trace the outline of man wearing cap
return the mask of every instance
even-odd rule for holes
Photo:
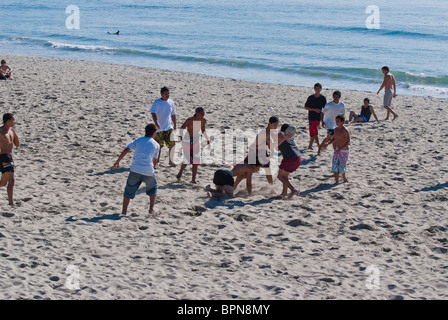
[[[319,156],[322,146],[326,143],[333,137],[334,133],[334,129],[337,127],[336,122],[336,117],[339,115],[345,115],[345,111],[346,113],[344,102],[340,101],[341,95],[341,91],[335,91],[333,94],[333,101],[329,102],[325,106],[322,110],[321,116],[322,126],[327,129],[327,135],[323,142],[319,146],[317,155],[318,154]]]

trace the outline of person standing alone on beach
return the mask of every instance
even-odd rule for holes
[[[310,140],[309,144],[308,149],[312,150],[313,143],[316,142],[317,146],[319,146],[319,139],[318,134],[321,118],[321,111],[325,106],[327,102],[326,97],[320,94],[323,86],[319,83],[315,83],[314,88],[315,93],[309,96],[305,104],[305,109],[309,111],[308,113],[309,127]]]
[[[0,129],[0,169],[2,176],[0,182],[0,187],[7,186],[7,190],[9,205],[14,206],[13,191],[15,180],[15,170],[12,155],[12,150],[14,146],[19,147],[19,139],[17,134],[13,127],[15,124],[15,120],[14,115],[10,113],[3,114],[3,125]]]
[[[160,161],[160,156],[162,147],[166,144],[169,150],[169,166],[176,166],[172,160],[173,157],[172,150],[175,145],[175,141],[172,138],[172,134],[173,130],[176,130],[176,123],[175,104],[173,100],[169,99],[170,95],[170,90],[166,87],[161,88],[161,98],[155,100],[149,111],[150,112],[155,125],[157,129],[157,133],[155,139],[160,146],[158,157],[158,161]]]
[[[387,66],[383,66],[382,71],[384,75],[384,79],[382,84],[380,88],[377,93],[378,95],[383,88],[385,89],[384,100],[383,104],[385,109],[387,110],[386,120],[388,120],[391,113],[392,113],[394,117],[393,120],[397,119],[397,114],[391,110],[391,106],[392,98],[396,98],[396,84],[394,75],[390,73],[389,67]],[[392,92],[392,88],[393,86],[393,90]]]

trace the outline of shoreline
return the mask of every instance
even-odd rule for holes
[[[315,151],[306,150],[309,140],[307,113],[302,107],[313,88],[243,81],[189,73],[96,62],[9,55],[3,55],[13,70],[14,81],[0,81],[2,111],[15,113],[21,146],[13,151],[16,168],[15,207],[8,207],[5,188],[0,189],[0,252],[0,296],[4,299],[99,299],[248,300],[252,299],[281,300],[336,299],[340,300],[447,299],[448,277],[446,265],[448,229],[446,221],[448,172],[442,165],[448,157],[447,133],[440,129],[448,124],[440,115],[448,105],[448,99],[399,95],[392,104],[399,117],[396,121],[383,121],[386,111],[380,106],[383,96],[359,91],[341,90],[347,112],[358,112],[367,93],[381,122],[347,125],[352,137],[351,150],[347,171],[349,182],[335,186],[331,168],[332,152],[328,149],[318,156]],[[242,183],[232,199],[219,201],[208,198],[202,187],[211,183],[219,164],[200,166],[198,170],[199,185],[190,184],[191,166],[187,166],[181,182],[175,178],[179,168],[168,166],[167,149],[162,149],[161,163],[155,170],[159,187],[155,211],[163,211],[161,216],[148,216],[149,200],[142,187],[129,205],[128,216],[120,216],[123,193],[132,158],[130,154],[121,161],[121,169],[114,171],[111,167],[126,144],[144,135],[144,126],[151,121],[147,112],[163,86],[167,86],[175,103],[178,127],[199,105],[205,108],[208,130],[265,128],[270,115],[278,115],[281,123],[288,123],[298,128],[294,139],[302,154],[302,165],[289,178],[301,193],[290,200],[279,199],[281,184],[274,175],[274,187],[269,187],[262,169],[253,179],[253,194],[249,196]],[[68,287],[66,281],[76,267],[80,275],[78,288]],[[328,99],[333,90],[324,88],[322,92]],[[318,134],[322,142],[326,132],[321,128]]]
[[[157,71],[166,72],[181,73],[199,76],[210,77],[220,79],[228,79],[234,81],[240,81],[252,83],[267,84],[277,85],[282,86],[288,86],[302,88],[311,88],[315,82],[320,82],[319,80],[315,81],[310,81],[310,85],[301,85],[284,83],[276,82],[267,82],[252,80],[248,80],[231,77],[212,75],[204,73],[199,73],[186,71],[167,69],[145,66],[122,63],[110,62],[105,62],[94,60],[81,60],[65,58],[60,58],[45,56],[31,56],[20,54],[11,54],[5,53],[4,56],[30,57],[35,58],[60,60],[77,61],[89,63],[111,65],[115,65],[124,67],[141,68]],[[398,93],[397,96],[400,95],[408,97],[421,97],[428,98],[441,99],[448,100],[448,97],[434,96],[422,94],[408,94],[410,93],[402,94]],[[338,87],[328,87],[327,90],[338,90],[359,92],[363,92],[367,94],[377,95],[376,94],[375,90],[370,91],[366,90],[350,89],[342,89]],[[381,84],[382,79],[379,79],[377,87],[379,88]],[[379,95],[383,95],[384,89]],[[400,88],[396,89],[399,93]]]

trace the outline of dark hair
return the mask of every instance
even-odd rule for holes
[[[335,95],[335,94],[338,95],[340,98],[341,96],[341,92],[340,91],[336,91],[332,94]]]
[[[3,115],[3,124],[4,124],[8,121],[12,119],[14,115],[11,113],[7,113]]]
[[[152,137],[152,136],[157,130],[155,124],[148,124],[145,128],[145,137]]]
[[[339,119],[343,124],[345,121],[345,116],[343,114],[341,114],[337,116],[336,115],[336,119]]]
[[[1,62],[2,64],[7,62],[5,60],[1,60],[0,64]]]
[[[389,71],[389,67],[388,66],[384,66],[383,65],[382,70],[386,70]]]
[[[320,83],[316,83],[314,86],[314,88],[318,87],[322,89],[322,85]]]
[[[291,125],[287,124],[283,124],[281,127],[281,131],[280,129],[281,132],[285,132],[285,130]]]
[[[363,100],[369,102],[371,101],[367,98],[366,98]]]
[[[269,118],[269,123],[271,123],[271,124],[279,122],[279,118],[275,116],[273,116]]]
[[[196,114],[204,112],[204,108],[202,107],[197,107],[195,110],[195,112]]]
[[[161,89],[160,93],[161,92],[162,95],[165,91],[166,92],[170,90],[165,86],[162,88]]]

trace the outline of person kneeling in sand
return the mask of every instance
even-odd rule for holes
[[[342,174],[344,182],[348,182],[348,180],[345,173],[350,151],[349,149],[350,141],[350,134],[348,130],[344,127],[345,117],[342,115],[338,115],[336,118],[336,122],[337,128],[335,128],[333,137],[322,147],[325,148],[330,144],[333,144],[334,149],[334,153],[332,163],[332,171],[334,174],[335,180],[335,184],[339,184],[339,175]]]
[[[209,145],[210,142],[205,131],[206,122],[204,109],[201,107],[197,107],[194,115],[186,120],[181,127],[181,130],[187,129],[187,131],[183,137],[181,132],[183,153],[184,155],[184,160],[176,177],[180,181],[183,172],[188,163],[192,165],[192,179],[191,183],[197,184],[196,177],[199,164],[200,166],[201,143],[200,130],[204,135]]]
[[[217,189],[212,189],[208,184],[204,189],[210,197],[221,198],[230,197],[234,197],[234,192],[240,182],[244,179],[246,179],[246,186],[249,196],[252,192],[252,174],[260,170],[261,164],[257,162],[256,164],[239,163],[231,168],[224,167],[219,169],[215,172],[213,182]],[[235,181],[233,177],[236,177],[236,181]]]
[[[122,214],[126,215],[128,206],[131,199],[133,199],[143,180],[146,184],[146,193],[150,198],[150,207],[149,212],[150,214],[155,213],[154,208],[157,192],[157,181],[155,176],[154,169],[157,165],[160,146],[154,139],[157,131],[155,124],[148,124],[145,129],[145,136],[137,139],[127,145],[118,158],[113,167],[116,171],[119,167],[119,163],[130,150],[135,150],[133,159],[126,185],[124,193]]]
[[[290,189],[292,193],[288,196],[289,200],[300,192],[293,186],[289,180],[289,174],[295,171],[299,168],[301,161],[301,155],[299,150],[292,137],[292,134],[288,135],[285,134],[285,130],[290,126],[287,124],[283,124],[279,133],[278,140],[278,148],[281,153],[283,158],[279,167],[278,178],[283,184],[283,188],[281,196],[286,197],[288,189]]]

